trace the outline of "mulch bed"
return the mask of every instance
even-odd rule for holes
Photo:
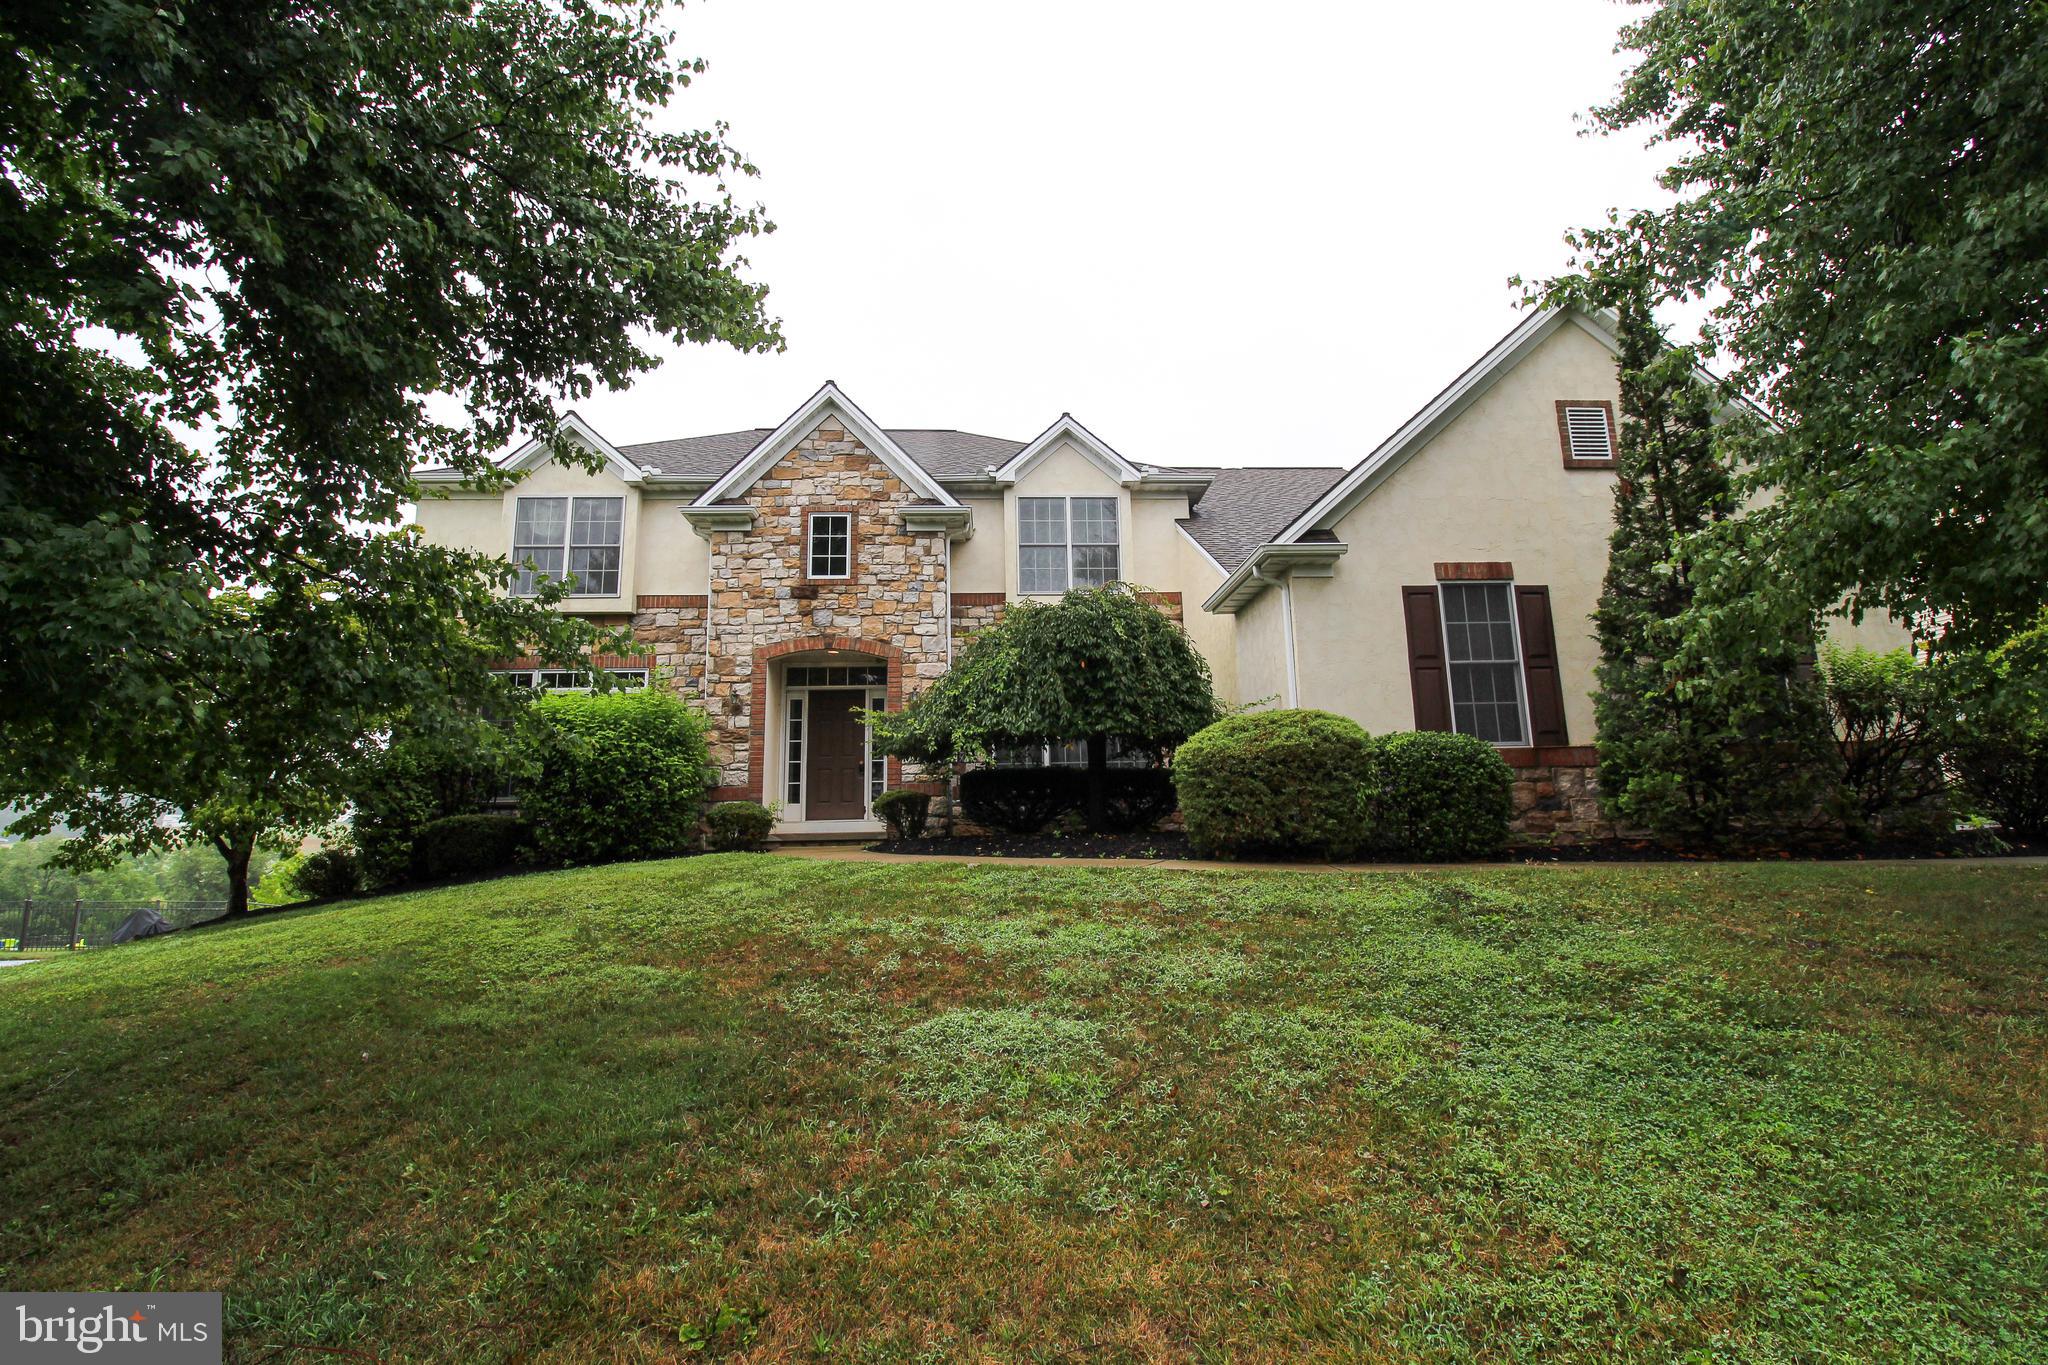
[[[1872,859],[1924,859],[1932,861],[1970,856],[2048,856],[2048,844],[2015,843],[2003,850],[1989,850],[1979,841],[1957,839],[1943,842],[1911,842],[1763,849],[1706,853],[1637,840],[1593,841],[1574,845],[1513,847],[1493,858],[1478,861],[1497,864],[1693,862],[1860,861]],[[884,841],[866,846],[872,851],[893,854],[1030,858],[1195,860],[1196,856],[1183,832],[1114,835],[997,834]]]

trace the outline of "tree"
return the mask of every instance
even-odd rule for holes
[[[1104,793],[1110,737],[1152,752],[1167,749],[1219,718],[1207,664],[1184,630],[1133,588],[1114,585],[1069,591],[1058,603],[1013,602],[995,624],[970,639],[949,672],[895,713],[869,713],[877,744],[886,753],[927,763],[987,759],[1003,747],[1086,739],[1089,763],[1088,824],[1093,831],[1105,829]]]
[[[1788,4],[1781,0],[1662,0],[1620,36],[1635,60],[1613,101],[1593,111],[1601,130],[1644,129],[1682,149],[1662,181],[1677,202],[1617,218],[1570,239],[1591,266],[1641,253],[1659,299],[1690,296],[1714,301],[1703,343],[1733,359],[1736,382],[1768,403],[1783,425],[1753,441],[1741,490],[1773,490],[1768,505],[1712,529],[1693,550],[1708,599],[1730,610],[1695,614],[1700,650],[1740,650],[1803,612],[1881,606],[1903,619],[1946,612],[1953,643],[1989,648],[2026,624],[2048,599],[2048,142],[2048,8],[2005,0]],[[1762,608],[1781,584],[1798,599],[1766,620]]]
[[[751,170],[723,131],[659,132],[653,118],[703,65],[674,57],[659,0],[586,0],[540,5],[449,0],[345,0],[313,6],[254,0],[159,6],[83,0],[7,8],[0,47],[0,442],[0,755],[30,791],[74,789],[88,772],[105,802],[164,781],[164,765],[129,739],[132,726],[169,741],[183,724],[208,735],[221,711],[220,687],[268,646],[247,636],[249,610],[215,606],[223,588],[292,597],[309,583],[391,627],[386,600],[434,615],[458,602],[499,637],[532,606],[470,590],[505,574],[503,561],[378,535],[418,493],[410,471],[427,460],[500,484],[488,458],[518,431],[556,433],[556,401],[626,380],[655,361],[640,333],[761,350],[780,344],[757,285],[742,278],[736,244],[770,225],[728,188]],[[592,644],[594,631],[548,630],[540,639],[564,663]],[[388,655],[412,626],[375,646]]]
[[[528,646],[563,654],[582,628],[544,607],[525,602],[517,612],[493,614],[490,584],[422,585],[371,600],[341,592],[325,581],[300,580],[261,591],[219,588],[197,602],[209,639],[235,645],[214,655],[214,669],[181,704],[138,713],[55,774],[47,764],[0,765],[0,798],[23,808],[13,829],[30,835],[68,824],[79,836],[63,844],[57,860],[70,867],[106,866],[126,856],[203,842],[225,861],[230,916],[246,912],[252,860],[260,846],[282,846],[325,826],[341,813],[348,780],[383,734],[402,721],[421,728],[437,718],[469,716],[506,692],[490,675],[489,663]],[[5,751],[27,755],[39,738],[34,724],[10,724]],[[371,550],[404,555],[413,531],[372,537]],[[408,588],[404,575],[391,575],[393,590]]]
[[[1813,639],[1811,628],[1786,632],[1762,647],[1702,661],[1681,649],[1689,613],[1695,609],[1700,573],[1691,550],[1701,535],[1736,514],[1732,448],[1758,431],[1702,373],[1694,349],[1670,345],[1652,317],[1646,275],[1639,263],[1623,261],[1559,291],[1559,299],[1616,308],[1621,411],[1609,562],[1594,620],[1601,653],[1595,702],[1603,800],[1615,818],[1670,836],[1720,841],[1737,826],[1779,821],[1802,802],[1804,762],[1818,723],[1811,696],[1792,682],[1797,664]]]

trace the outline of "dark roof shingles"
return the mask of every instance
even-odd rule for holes
[[[1256,467],[1219,469],[1191,516],[1178,522],[1228,573],[1235,570],[1252,551],[1267,543],[1346,473],[1338,467]]]

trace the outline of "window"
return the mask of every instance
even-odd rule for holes
[[[1088,766],[1087,740],[1062,741],[1050,744],[998,746],[994,755],[995,767],[1063,767],[1084,768]],[[1155,765],[1155,755],[1145,749],[1127,744],[1121,736],[1111,735],[1108,740],[1107,761],[1109,766],[1124,768],[1148,768]]]
[[[879,687],[887,685],[886,664],[846,666],[791,667],[786,671],[786,686],[791,688],[804,687]]]
[[[532,595],[540,584],[573,576],[572,596],[617,596],[620,592],[623,498],[613,497],[520,497],[516,501],[512,559],[517,568],[511,585],[514,595]]]
[[[1527,744],[1521,667],[1511,585],[1503,582],[1450,582],[1439,584],[1453,729],[1501,745]]]
[[[1566,467],[1612,468],[1615,463],[1612,407],[1605,401],[1559,400],[1556,405],[1560,437]]]
[[[809,513],[807,547],[807,577],[814,579],[827,578],[846,578],[850,575],[852,526],[850,513],[821,513]]]
[[[786,776],[786,802],[792,806],[800,805],[802,798],[804,723],[806,696],[793,694],[788,700]]]
[[[583,692],[591,690],[591,675],[578,670],[554,670],[514,669],[496,671],[496,675],[510,681],[513,686],[527,690],[553,692]],[[643,688],[648,685],[648,669],[616,669],[607,672],[623,689]]]
[[[1102,586],[1119,579],[1118,506],[1115,497],[1028,497],[1019,499],[1019,591],[1024,594],[1058,594],[1072,587]]]

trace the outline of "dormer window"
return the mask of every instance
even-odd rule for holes
[[[850,574],[852,549],[852,515],[845,512],[811,512],[807,518],[806,577],[812,580],[849,578]]]
[[[1565,468],[1613,469],[1616,461],[1612,405],[1604,400],[1559,400],[1555,405]]]
[[[516,569],[510,590],[517,596],[533,595],[541,584],[561,580],[565,572],[574,578],[570,597],[616,597],[620,592],[623,499],[618,497],[519,497],[516,502],[512,557]]]
[[[1117,498],[1111,497],[1022,497],[1017,500],[1019,524],[1019,592],[1028,595],[1062,594],[1071,587],[1095,587],[1115,582],[1120,578]]]

